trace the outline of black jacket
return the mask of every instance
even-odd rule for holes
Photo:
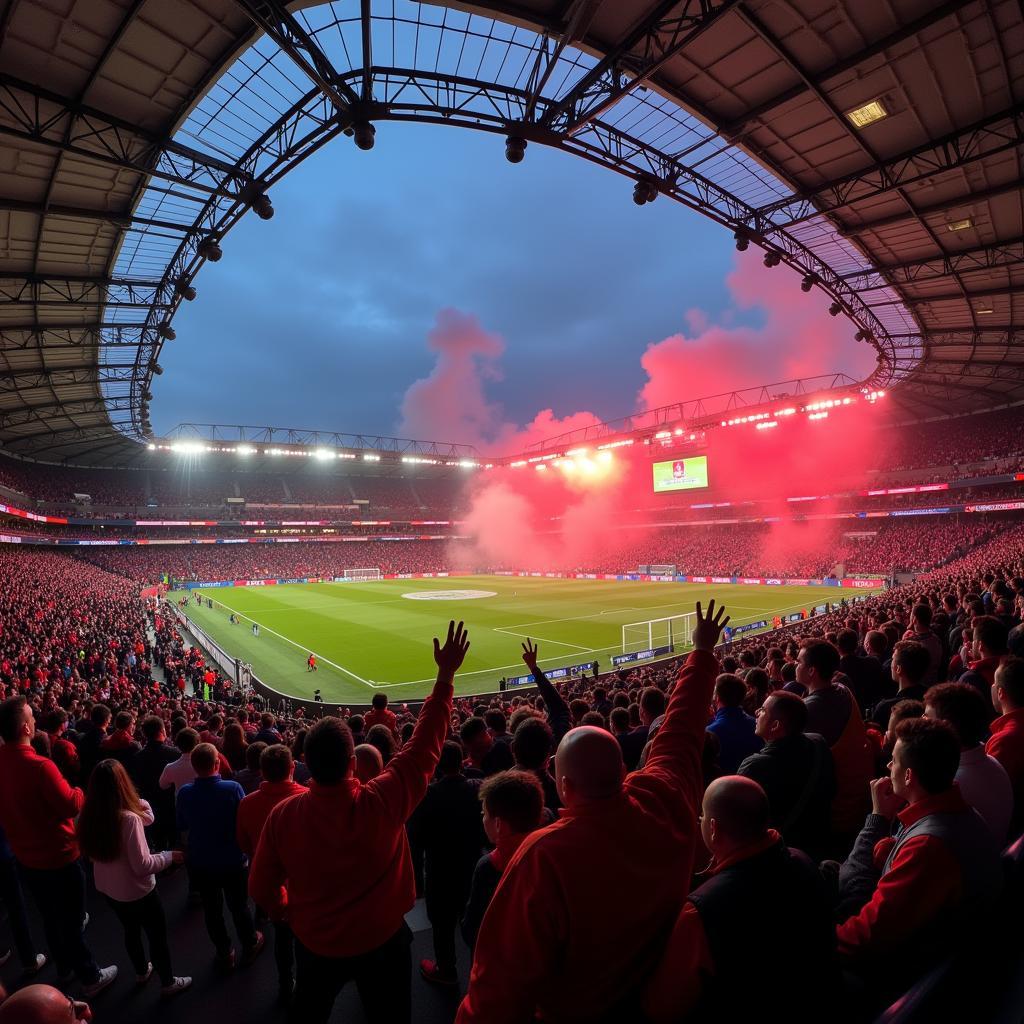
[[[410,841],[415,854],[422,852],[424,868],[424,891],[428,916],[433,918],[439,914],[455,914],[457,921],[465,906],[474,869],[486,841],[483,831],[481,805],[478,795],[479,783],[459,773],[431,783],[424,798],[409,820],[408,827]]]
[[[831,806],[836,791],[835,772],[832,755],[822,738],[814,734],[800,734],[769,742],[760,751],[749,756],[741,763],[738,773],[760,783],[769,800],[771,826],[779,830],[788,845],[804,851],[817,861],[825,856],[829,841]]]

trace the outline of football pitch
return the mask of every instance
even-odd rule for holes
[[[186,613],[230,654],[250,663],[257,678],[286,696],[309,699],[318,687],[326,704],[368,704],[374,690],[385,690],[393,701],[414,700],[428,693],[434,680],[431,637],[444,635],[449,618],[466,621],[472,646],[456,682],[457,694],[493,692],[500,677],[527,674],[521,659],[521,644],[528,636],[539,644],[542,667],[549,668],[598,661],[602,672],[612,669],[611,657],[621,652],[623,624],[693,612],[697,600],[727,604],[733,626],[763,620],[851,596],[850,592],[820,587],[719,585],[479,576],[194,590],[205,599],[201,608],[191,601]],[[318,672],[307,672],[306,660],[310,652],[317,654]],[[252,635],[252,622],[259,624],[259,637]],[[176,602],[180,591],[167,596]],[[239,624],[228,621],[233,612]]]

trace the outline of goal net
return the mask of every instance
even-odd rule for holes
[[[379,580],[383,578],[382,574],[379,568],[353,568],[343,570],[343,578],[350,580]]]
[[[665,647],[678,649],[689,648],[692,644],[692,635],[696,625],[696,617],[694,611],[677,615],[622,625],[622,653],[631,653]]]

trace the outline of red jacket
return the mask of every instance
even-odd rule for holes
[[[364,732],[368,732],[373,725],[380,724],[384,725],[393,733],[397,735],[397,717],[390,709],[386,708],[380,711],[372,707],[364,716]]]
[[[306,792],[306,787],[289,779],[284,781],[275,783],[263,781],[257,790],[246,796],[238,807],[236,822],[236,837],[239,846],[250,860],[254,854],[268,816],[277,804],[293,796]]]
[[[335,785],[321,786],[312,780],[307,791],[277,804],[268,817],[250,870],[249,891],[255,902],[275,918],[285,914],[299,942],[316,955],[339,958],[357,955],[378,948],[400,928],[415,899],[414,873],[404,823],[425,794],[440,755],[452,712],[452,685],[440,683],[424,704],[410,742],[392,758],[385,770],[365,786],[352,776]]]
[[[27,744],[0,745],[0,820],[16,858],[24,867],[39,869],[55,869],[65,866],[78,858],[80,854],[75,832],[74,820],[84,804],[84,795],[81,789],[71,787],[52,761],[39,755]]]
[[[871,898],[858,914],[837,927],[838,951],[845,961],[899,954],[900,949],[947,910],[959,906],[963,896],[962,872],[960,864],[948,846],[939,838],[932,836],[916,836],[907,840],[898,852],[889,870],[881,877]],[[899,813],[898,819],[905,828],[927,815],[947,813],[973,813],[955,786],[949,790],[912,804]],[[880,870],[897,840],[888,837],[875,845],[874,856],[875,864]]]
[[[691,652],[672,693],[664,721],[652,742],[645,769],[628,774],[619,796],[562,809],[560,821],[527,836],[502,876],[479,931],[468,992],[459,1009],[457,1024],[520,1024],[539,1015],[546,1023],[589,1022],[605,1018],[646,979],[654,967],[659,949],[654,938],[667,936],[686,901],[698,831],[697,817],[704,786],[701,765],[706,719],[719,664],[711,653]],[[610,884],[626,897],[611,906],[604,897]]]
[[[995,719],[990,726],[991,735],[985,746],[986,752],[1002,764],[1010,778],[1013,787],[1018,817],[1024,812],[1024,707],[1007,713]]]

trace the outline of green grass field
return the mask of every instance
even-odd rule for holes
[[[499,677],[525,674],[520,645],[527,636],[538,642],[544,668],[599,660],[602,672],[611,668],[611,656],[621,652],[622,625],[693,611],[696,600],[725,602],[736,626],[851,596],[849,592],[817,587],[766,587],[483,576],[407,580],[282,585],[262,588],[228,588],[191,591],[214,600],[215,608],[190,603],[187,613],[230,654],[252,663],[255,675],[280,693],[307,699],[319,687],[326,703],[368,703],[374,689],[386,690],[394,701],[425,696],[434,680],[431,637],[444,634],[449,618],[466,621],[472,646],[456,682],[456,693],[469,694],[494,691]],[[448,599],[427,596],[446,591],[483,591],[489,596]],[[318,655],[319,672],[307,673],[306,658],[310,650]],[[250,632],[253,620],[261,626],[258,639]],[[243,619],[239,625],[229,623],[230,611]]]

